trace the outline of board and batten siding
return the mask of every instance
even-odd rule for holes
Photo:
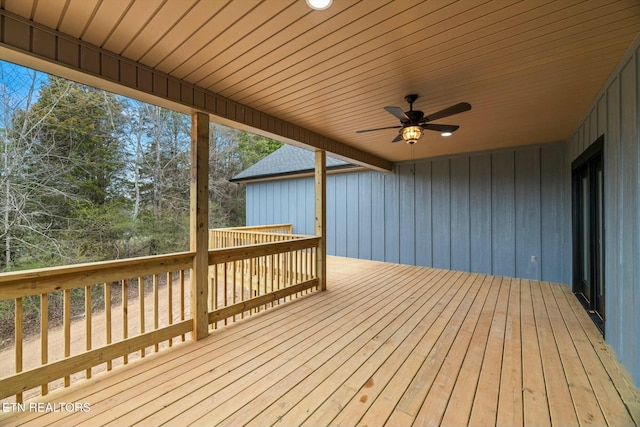
[[[395,164],[393,173],[366,171],[328,175],[327,180],[327,253],[336,255],[513,277],[569,283],[571,263],[570,252],[570,217],[563,206],[569,193],[560,172],[566,163],[565,143],[555,143],[532,147],[503,150],[487,153],[463,155]],[[313,234],[313,178],[294,178],[247,184],[247,225],[278,223],[293,223],[294,233]]]
[[[604,169],[605,191],[604,207],[605,287],[605,338],[632,376],[636,385],[640,387],[640,139],[640,36],[634,43],[599,94],[567,144],[567,163],[564,170],[570,171],[571,163],[594,142],[600,135],[604,135]],[[570,204],[565,207],[570,210]]]

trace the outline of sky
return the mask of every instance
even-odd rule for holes
[[[8,62],[0,60],[0,126],[5,127],[8,119],[14,110],[19,108],[23,109],[27,106],[29,91],[34,84],[34,97],[31,102],[35,102],[41,86],[46,82],[48,75],[44,73]]]

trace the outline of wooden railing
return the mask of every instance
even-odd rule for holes
[[[51,388],[67,386],[76,379],[89,378],[93,374],[171,345],[177,340],[183,341],[194,326],[190,308],[191,274],[195,252],[186,252],[159,256],[58,267],[0,274],[0,302],[13,305],[15,333],[12,342],[0,349],[0,400],[14,395],[16,402],[39,394],[46,395]],[[245,229],[212,230],[209,254],[209,296],[208,323],[212,329],[273,306],[298,297],[319,286],[316,263],[320,238],[274,232]],[[25,306],[33,314],[35,306],[36,318],[25,315]]]
[[[308,237],[305,235],[295,235],[291,233],[292,228],[291,224],[282,224],[278,225],[271,225],[225,228],[209,229],[209,249],[217,249],[234,247],[262,243],[268,243]]]
[[[169,255],[41,269],[0,275],[0,301],[12,299],[15,310],[13,353],[5,351],[0,361],[0,398],[16,395],[16,402],[21,402],[25,391],[39,387],[42,395],[49,392],[49,383],[62,379],[65,387],[71,383],[71,375],[84,371],[84,377],[90,378],[94,367],[111,370],[114,362],[126,364],[133,352],[144,358],[147,347],[157,351],[161,342],[171,346],[175,338],[183,340],[192,327],[188,306],[188,290],[185,285],[193,259],[193,253],[179,253]],[[24,323],[24,303],[35,304],[40,314],[36,334],[39,346],[29,342],[31,348],[39,348],[39,356],[32,350],[25,356]],[[50,322],[50,315],[61,312],[59,322]],[[50,303],[58,305],[61,300],[61,310],[49,310]],[[145,303],[153,308],[145,310]],[[165,297],[160,304],[160,293]],[[14,367],[13,372],[9,371],[11,363]],[[83,317],[84,321],[76,321]]]
[[[214,327],[219,326],[219,321],[225,324],[230,320],[235,321],[238,315],[242,318],[264,307],[298,297],[318,285],[316,267],[319,238],[292,234],[292,224],[270,225],[211,229],[209,237],[209,273],[210,277],[209,296],[209,323]]]
[[[210,278],[209,297],[209,324],[215,328],[230,321],[235,321],[238,315],[242,318],[254,312],[299,296],[318,286],[318,281],[316,269],[317,249],[321,238],[296,236],[292,239],[272,241],[209,251]]]
[[[242,226],[238,227],[217,228],[211,230],[232,230],[248,232],[265,232],[274,233],[289,234],[293,234],[293,229],[292,224],[272,224],[270,225]]]

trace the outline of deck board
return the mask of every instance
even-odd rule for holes
[[[477,389],[473,401],[469,421],[470,425],[495,425],[500,382],[506,314],[508,303],[509,288],[510,280],[496,277],[492,280],[492,290],[496,296],[492,298],[492,305],[486,308],[492,308],[492,316],[488,335],[486,341],[484,356],[482,362]],[[451,407],[454,412],[456,407]],[[463,377],[463,388],[465,380]]]
[[[523,279],[520,283],[521,289],[521,317],[523,384],[522,388],[523,396],[524,425],[535,425],[543,427],[551,425],[551,421],[546,391],[545,380],[542,362],[541,351],[540,346],[535,317],[532,287],[537,284]]]
[[[467,348],[453,388],[448,394],[448,403],[445,411],[438,411],[443,414],[442,424],[451,425],[467,425],[470,417],[474,399],[476,392],[487,343],[487,339],[498,295],[497,288],[493,282],[492,290],[485,301],[474,329]]]
[[[170,348],[37,399],[44,402],[85,402],[91,405],[90,413],[48,413],[0,414],[0,426],[88,425],[278,425],[364,425],[416,426],[437,425],[639,425],[640,395],[593,324],[566,286],[548,283],[352,259],[328,257],[328,292],[314,293],[214,331],[204,341],[179,343]]]
[[[561,425],[569,427],[578,427],[578,421],[574,407],[566,402],[572,402],[571,396],[569,390],[569,385],[560,358],[557,343],[551,327],[550,320],[546,305],[547,303],[543,297],[542,292],[542,283],[541,286],[532,286],[532,297],[534,304],[534,313],[536,320],[536,325],[541,351],[541,357],[544,373],[545,383],[548,397],[549,409],[552,425]]]
[[[523,426],[523,398],[522,389],[523,385],[522,378],[523,378],[521,328],[521,286],[519,280],[511,280],[505,327],[505,340],[502,359],[501,377],[496,424],[517,427]]]

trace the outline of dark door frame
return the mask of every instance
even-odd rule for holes
[[[572,289],[589,314],[596,325],[604,335],[604,325],[606,313],[598,313],[597,294],[599,287],[605,290],[604,270],[604,230],[604,209],[602,209],[600,221],[598,221],[598,209],[604,202],[604,184],[602,188],[602,194],[594,200],[594,195],[598,194],[598,183],[596,171],[596,166],[599,161],[602,174],[604,180],[604,135],[602,135],[576,159],[572,163],[572,228],[573,248],[572,252],[573,266],[573,278]],[[581,255],[582,245],[583,212],[581,206],[582,179],[586,170],[589,176],[589,222],[588,227],[591,232],[588,244],[588,250],[590,258],[589,279],[590,283],[589,290],[590,295],[583,295],[584,286],[582,279],[584,268]],[[599,236],[602,236],[599,246],[597,241]],[[606,300],[606,291],[603,296]]]

